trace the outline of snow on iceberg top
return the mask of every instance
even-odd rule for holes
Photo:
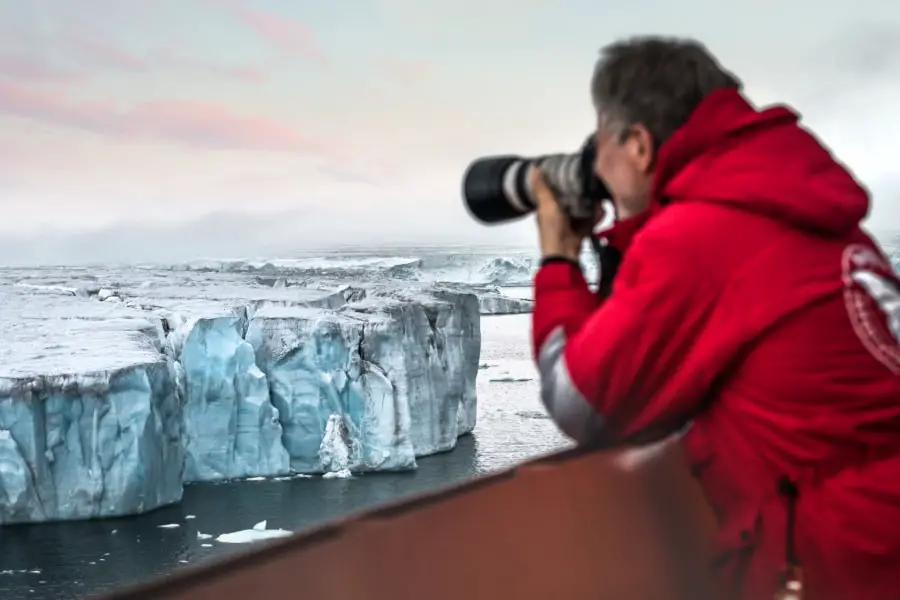
[[[341,313],[331,309],[315,307],[290,305],[266,304],[258,309],[254,314],[254,319],[264,319],[275,320],[292,319],[334,321],[335,322],[345,320]]]
[[[254,273],[175,271],[168,269],[137,267],[46,267],[33,269],[0,269],[0,300],[4,309],[0,315],[0,379],[33,380],[42,377],[97,375],[98,383],[120,369],[166,361],[162,348],[171,349],[165,335],[186,334],[197,319],[235,316],[248,321],[253,318],[273,319],[288,318],[314,321],[327,320],[348,324],[396,317],[403,305],[415,300],[428,305],[455,303],[454,295],[469,290],[453,290],[449,284],[404,280],[381,275],[358,285],[356,280],[315,277],[308,279],[263,278]],[[377,270],[408,262],[381,259],[361,261]]]
[[[165,360],[160,352],[162,336],[159,322],[143,312],[117,304],[100,302],[53,291],[45,292],[9,286],[0,286],[0,356],[0,378],[18,379],[39,376],[97,374],[108,373],[136,365],[156,363]]]
[[[137,300],[142,299],[189,300],[194,301],[200,299],[222,302],[231,301],[236,303],[271,302],[300,305],[326,305],[328,297],[335,292],[294,286],[288,287],[274,287],[262,285],[254,285],[250,282],[228,281],[205,281],[189,285],[178,284],[143,286],[139,288],[124,286],[118,289],[124,296]]]

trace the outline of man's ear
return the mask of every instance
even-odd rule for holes
[[[632,158],[640,170],[646,172],[650,171],[654,163],[656,150],[652,134],[649,131],[644,125],[639,123],[631,126],[630,137],[630,153]]]

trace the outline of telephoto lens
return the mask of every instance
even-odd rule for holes
[[[532,159],[516,156],[492,156],[477,159],[470,164],[463,178],[463,200],[470,214],[476,219],[487,224],[506,222],[526,215],[535,210],[536,206],[529,183],[529,177],[534,164]]]
[[[570,154],[556,154],[530,158],[512,155],[482,157],[472,162],[464,174],[462,196],[468,211],[476,220],[486,224],[495,224],[510,221],[527,215],[536,209],[536,200],[530,182],[532,169],[539,168],[547,184],[555,193],[564,210],[574,219],[592,218],[595,204],[609,198],[606,186],[594,175],[593,165],[597,150],[591,135],[578,153]]]

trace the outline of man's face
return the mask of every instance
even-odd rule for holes
[[[650,204],[650,195],[653,178],[652,170],[654,151],[652,137],[644,126],[639,124],[626,129],[623,135],[621,129],[611,129],[598,121],[596,136],[597,153],[595,164],[595,172],[606,184],[613,197],[618,219],[623,220],[633,217],[648,209]]]

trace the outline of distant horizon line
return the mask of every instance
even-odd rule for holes
[[[195,254],[188,257],[175,259],[106,261],[102,260],[76,260],[72,262],[42,261],[21,263],[0,261],[0,269],[5,270],[55,268],[130,267],[162,268],[206,262],[234,263],[238,262],[263,263],[272,261],[329,258],[328,254],[334,254],[335,258],[354,257],[364,254],[374,258],[399,257],[406,253],[415,253],[414,259],[430,253],[469,252],[480,254],[509,251],[517,253],[528,252],[537,255],[539,251],[536,244],[517,242],[486,243],[482,242],[445,242],[425,243],[408,241],[386,244],[356,243],[312,245],[289,250],[232,256],[204,254]],[[888,250],[900,250],[900,229],[881,229],[865,228],[881,243],[886,245]]]
[[[334,258],[357,256],[361,253],[365,253],[374,258],[384,258],[397,257],[400,252],[417,250],[424,254],[445,251],[473,251],[478,254],[494,251],[532,252],[537,256],[538,248],[532,244],[478,244],[456,243],[429,244],[413,243],[396,243],[389,245],[375,245],[359,244],[300,249],[288,252],[236,257],[200,255],[178,260],[143,260],[107,262],[95,261],[77,261],[69,263],[37,263],[16,265],[0,262],[0,270],[106,267],[140,267],[153,268],[170,267],[207,262],[238,263],[262,263],[284,260],[298,260],[320,258],[330,258],[322,254],[339,253]],[[410,256],[411,260],[422,256]]]

